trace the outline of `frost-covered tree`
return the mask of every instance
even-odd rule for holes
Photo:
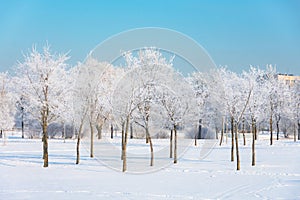
[[[224,79],[223,74],[222,74],[220,69],[213,69],[209,71],[209,72],[205,77],[207,83],[208,89],[208,96],[206,106],[204,107],[204,111],[201,111],[204,113],[204,117],[208,123],[213,125],[217,130],[217,127],[221,127],[221,129],[220,146],[222,143],[224,131],[224,127],[225,119],[228,114],[227,105],[227,103],[224,98],[226,95],[226,89],[224,86]],[[216,139],[217,137],[217,132],[216,134]]]
[[[159,94],[159,98],[162,105],[164,109],[161,112],[165,119],[168,125],[174,133],[174,163],[177,163],[177,145],[178,135],[177,130],[178,132],[179,127],[189,126],[194,127],[198,122],[197,118],[199,113],[197,109],[197,102],[194,93],[193,89],[189,83],[189,82],[184,79],[181,74],[174,71],[173,73],[169,74],[169,78],[170,84],[168,87],[164,87]]]
[[[25,104],[24,99],[23,97],[19,97],[19,98],[16,103],[16,126],[18,123],[18,121],[20,121],[21,129],[21,135],[22,133],[21,137],[24,138],[25,138],[25,133],[24,126],[25,118],[27,117],[26,114],[27,114],[24,110],[23,104]],[[16,96],[18,96],[17,93]]]
[[[284,113],[291,123],[293,131],[293,135],[294,141],[296,141],[296,137],[297,127],[298,125],[298,141],[300,138],[300,114],[300,86],[299,82],[297,83],[292,84],[294,85],[286,85],[288,88],[287,92],[286,90],[285,101],[285,111]]]
[[[266,98],[261,94],[265,94],[264,87],[263,89],[264,75],[264,71],[258,68],[250,66],[250,67],[249,71],[245,72],[243,72],[243,75],[246,80],[249,84],[248,86],[252,88],[252,94],[250,97],[249,101],[248,106],[245,112],[246,120],[248,119],[250,121],[252,134],[252,166],[254,166],[256,161],[255,160],[255,141],[257,137],[257,122],[263,119],[263,113],[264,106],[266,103]]]
[[[245,111],[249,102],[250,97],[252,92],[252,88],[247,86],[249,83],[245,81],[243,77],[235,73],[231,72],[224,68],[220,68],[220,74],[223,80],[223,84],[225,89],[224,101],[226,102],[226,108],[231,120],[231,134],[232,138],[231,157],[231,161],[234,161],[234,139],[235,141],[236,150],[237,164],[237,170],[240,170],[240,163],[238,143],[238,126],[242,120]]]
[[[86,100],[87,108],[88,106],[87,119],[89,121],[90,133],[90,157],[94,157],[94,150],[93,146],[94,140],[94,130],[96,127],[98,134],[98,139],[101,139],[102,135],[102,127],[105,122],[108,118],[111,110],[110,105],[110,96],[112,92],[112,87],[114,79],[114,74],[113,67],[108,63],[102,62],[98,62],[95,58],[89,57],[84,63],[79,65],[79,75],[78,79],[82,80],[79,91],[79,95],[81,95],[81,98]]]
[[[122,153],[121,158],[123,161],[123,166],[122,170],[124,173],[127,169],[127,163],[126,152],[128,136],[129,127],[131,122],[129,121],[132,119],[132,115],[133,111],[137,109],[137,105],[135,97],[138,96],[139,91],[137,86],[137,82],[135,80],[134,75],[131,74],[127,72],[126,76],[121,79],[121,83],[116,86],[113,96],[115,97],[112,100],[113,109],[112,109],[114,117],[119,121],[122,126],[122,140],[121,144],[122,148]]]
[[[8,73],[0,73],[0,127],[1,133],[0,137],[2,137],[2,132],[6,130],[10,130],[13,128],[14,124],[15,105],[15,101],[13,93],[11,92],[10,85],[10,81],[11,81],[7,74]]]
[[[17,77],[17,83],[19,91],[19,95],[23,97],[28,103],[23,106],[25,111],[30,113],[33,118],[39,121],[42,128],[43,154],[44,167],[48,167],[48,134],[47,130],[48,124],[56,120],[59,116],[62,100],[68,91],[67,90],[65,82],[66,70],[67,65],[66,62],[69,57],[65,54],[52,54],[49,45],[46,45],[41,53],[34,46],[29,54],[24,55],[24,61],[19,63],[16,71]]]
[[[66,127],[68,127],[73,128],[73,133],[68,137],[73,137],[74,133],[74,95],[75,80],[73,75],[74,71],[74,67],[65,71],[65,76],[63,77],[65,90],[65,94],[57,97],[59,102],[61,102],[58,104],[57,111],[58,118],[55,122],[60,123],[62,124],[62,137],[65,142],[66,134]]]
[[[173,57],[169,61],[163,56],[161,52],[154,48],[147,48],[140,51],[138,54],[137,60],[131,57],[130,59],[135,61],[135,72],[138,78],[139,85],[138,86],[140,91],[136,97],[137,101],[137,109],[134,116],[134,121],[139,125],[145,130],[146,138],[146,143],[149,143],[150,148],[151,156],[150,166],[153,166],[154,158],[154,154],[152,141],[150,132],[151,126],[153,131],[156,128],[162,128],[157,126],[162,125],[160,122],[160,117],[158,113],[160,101],[158,99],[158,95],[161,91],[163,85],[168,85],[168,75],[173,72],[172,65]]]
[[[287,104],[288,101],[287,101],[290,96],[289,93],[290,89],[289,88],[290,86],[282,81],[278,80],[277,76],[276,78],[275,87],[277,91],[276,90],[276,95],[274,95],[275,99],[274,108],[274,117],[276,124],[276,139],[279,140],[280,124],[281,119],[288,105]]]
[[[199,72],[195,72],[189,77],[187,79],[191,85],[193,89],[197,103],[198,116],[194,116],[199,119],[199,127],[203,126],[202,125],[202,120],[206,117],[205,114],[206,114],[205,109],[208,106],[210,94],[210,80],[214,80],[215,79],[210,79],[210,74],[206,73]],[[194,142],[195,146],[197,146],[197,139],[201,139],[201,128],[199,128],[198,131],[195,131]]]
[[[295,103],[296,113],[296,117],[298,128],[298,140],[300,140],[300,81],[299,81],[295,83],[294,91],[295,95],[294,101]]]
[[[96,127],[98,139],[101,139],[102,133],[102,127],[105,121],[111,113],[109,101],[110,96],[112,93],[112,85],[116,72],[112,66],[109,63],[99,62],[95,59],[89,56],[84,63],[78,63],[77,66],[70,70],[73,81],[74,82],[73,87],[72,99],[70,99],[73,106],[72,113],[72,120],[77,131],[76,160],[76,164],[78,164],[80,160],[80,142],[82,137],[86,136],[90,138],[90,157],[94,157],[94,130]],[[90,132],[89,133],[85,132],[86,128],[89,128]]]
[[[270,141],[270,145],[274,144],[273,143],[273,124],[275,112],[275,110],[278,105],[278,93],[280,92],[278,86],[278,80],[276,76],[276,68],[271,65],[268,65],[265,72],[264,77],[264,82],[263,86],[266,92],[261,94],[262,96],[263,94],[268,101],[268,102],[265,106],[265,111],[268,115],[269,121]]]
[[[74,126],[77,131],[76,154],[76,164],[79,164],[80,160],[80,143],[82,136],[82,134],[86,120],[88,111],[88,102],[86,98],[87,94],[85,88],[85,80],[86,79],[81,76],[80,64],[79,64],[71,70],[71,75],[73,78],[73,80],[76,80],[76,84],[74,84],[73,93],[73,99],[70,99],[72,104],[73,104],[72,115]]]
[[[134,123],[140,126],[145,130],[146,140],[149,144],[151,157],[150,162],[150,166],[153,166],[154,162],[154,153],[150,130],[154,114],[153,109],[158,106],[159,102],[157,99],[157,91],[161,86],[166,84],[169,75],[168,71],[172,70],[171,66],[172,59],[168,60],[155,48],[145,48],[135,52],[124,52],[125,68],[125,74],[116,87],[114,93],[113,105],[114,117],[118,118],[122,125],[122,149],[123,171],[126,171],[126,152],[128,132],[130,124]]]

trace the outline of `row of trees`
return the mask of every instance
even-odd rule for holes
[[[232,139],[231,157],[231,161],[234,161],[234,145],[236,148],[237,170],[240,170],[239,147],[238,139],[239,129],[243,136],[243,144],[246,145],[245,132],[245,126],[251,127],[247,130],[252,133],[252,165],[255,165],[255,141],[257,138],[259,124],[261,124],[261,128],[266,129],[270,132],[270,145],[273,145],[273,127],[276,123],[277,141],[279,138],[281,120],[285,124],[292,124],[294,135],[294,139],[296,142],[296,126],[299,126],[300,106],[300,92],[299,82],[291,84],[286,84],[286,82],[278,79],[278,75],[275,68],[268,65],[264,71],[256,67],[250,67],[249,71],[237,74],[224,68],[213,70],[210,74],[214,80],[213,84],[207,82],[207,85],[210,85],[209,93],[214,100],[213,102],[210,98],[209,103],[214,103],[208,107],[217,109],[218,111],[213,114],[217,115],[216,119],[223,119],[223,120],[215,120],[216,124],[221,122],[221,132],[220,145],[222,144],[223,134],[223,124],[224,118],[229,120]],[[298,139],[300,139],[300,134],[298,130]]]
[[[132,126],[137,126],[144,130],[146,141],[149,145],[151,156],[149,165],[154,166],[154,154],[152,137],[156,134],[158,129],[168,130],[170,141],[170,155],[177,164],[177,149],[178,129],[185,127],[193,127],[192,136],[195,140],[195,146],[199,135],[195,127],[201,126],[215,127],[216,131],[221,130],[220,146],[222,143],[225,125],[229,121],[232,139],[231,161],[234,161],[234,148],[236,151],[237,169],[240,170],[238,132],[243,134],[244,145],[246,145],[245,134],[250,131],[252,132],[252,165],[255,165],[255,142],[258,132],[258,125],[269,121],[270,144],[273,145],[273,125],[276,124],[277,138],[279,140],[280,122],[293,124],[294,127],[299,126],[300,114],[300,96],[299,82],[292,86],[278,80],[276,69],[269,65],[265,70],[254,67],[250,67],[249,71],[237,74],[225,68],[212,69],[208,73],[196,72],[187,76],[183,76],[173,68],[173,58],[167,59],[157,48],[147,48],[132,52],[125,52],[122,57],[123,61],[120,67],[116,67],[109,63],[100,62],[90,56],[85,62],[72,67],[67,65],[68,55],[52,54],[48,45],[40,52],[35,48],[24,57],[24,61],[18,64],[15,75],[9,76],[5,73],[1,73],[0,79],[1,93],[0,106],[1,110],[0,123],[1,129],[8,130],[14,126],[16,111],[24,127],[23,119],[38,122],[42,133],[44,167],[48,167],[48,126],[52,123],[72,124],[77,134],[77,165],[80,157],[79,152],[81,138],[88,135],[90,139],[90,156],[94,157],[94,137],[101,139],[103,126],[110,123],[111,129],[111,138],[113,138],[113,126],[120,127],[122,135],[122,153],[123,171],[127,170],[126,156],[129,131]],[[297,134],[294,130],[294,139]]]

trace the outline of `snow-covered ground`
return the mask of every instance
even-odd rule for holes
[[[230,143],[220,146],[216,145],[206,157],[201,159],[200,155],[204,143],[217,142],[213,140],[209,141],[199,140],[197,147],[193,146],[188,147],[186,153],[179,159],[178,164],[172,165],[152,173],[131,174],[118,172],[106,167],[96,159],[89,158],[89,152],[83,148],[81,152],[82,156],[80,165],[75,165],[75,140],[66,140],[65,144],[62,140],[49,140],[49,168],[43,168],[41,155],[42,145],[41,140],[25,139],[10,135],[5,144],[0,138],[0,199],[6,200],[13,199],[44,199],[81,199],[156,199],[300,199],[300,141],[295,142],[291,139],[285,139],[274,141],[274,145],[270,146],[266,136],[258,139],[256,152],[257,163],[256,167],[251,167],[251,148],[249,139],[244,147],[240,142],[241,170],[236,172],[236,162],[230,162]],[[158,145],[168,144],[168,140],[159,140]],[[139,143],[144,144],[145,140],[136,140],[134,144]],[[135,144],[134,148],[139,147]]]

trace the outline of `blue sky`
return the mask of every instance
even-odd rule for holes
[[[0,71],[7,70],[16,64],[18,60],[22,61],[22,51],[26,53],[31,48],[32,44],[43,45],[47,42],[51,44],[53,52],[70,52],[71,59],[69,63],[73,64],[84,59],[90,50],[110,36],[129,29],[144,27],[160,27],[173,29],[188,35],[194,39],[206,49],[217,65],[227,65],[229,69],[239,72],[248,68],[250,64],[263,67],[267,64],[276,64],[278,72],[300,74],[300,1],[283,0],[221,1],[181,0],[183,1],[157,0],[146,1],[140,0],[123,1],[111,0],[104,1],[98,0],[58,0],[46,1],[30,0],[18,1],[1,1],[0,10]]]

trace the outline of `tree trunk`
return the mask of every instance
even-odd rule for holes
[[[224,129],[224,119],[222,116],[222,125],[221,134],[220,141],[219,145],[221,146],[223,141]]]
[[[64,122],[62,122],[62,127],[61,134],[61,138],[64,139],[64,133],[65,135],[64,126]]]
[[[66,134],[66,127],[64,122],[63,125],[63,138],[65,144]]]
[[[224,133],[226,137],[226,145],[228,142],[228,135],[227,130],[228,132],[227,128],[228,130],[227,125],[228,127],[227,123],[227,119],[225,116],[224,125]]]
[[[76,153],[76,164],[79,164],[80,160],[80,145],[81,135],[83,124],[83,120],[80,125],[77,138]]]
[[[121,160],[123,160],[124,154],[124,143],[125,129],[124,131],[125,127],[125,122],[122,122],[122,132],[121,130],[122,138],[121,144],[122,146],[122,151],[120,152],[122,152],[121,156]]]
[[[175,124],[174,126],[174,161],[175,165],[177,162],[177,128]]]
[[[271,113],[270,120],[270,145],[274,144],[273,143],[273,128],[272,124],[273,124],[272,114]]]
[[[216,138],[218,141],[218,128],[216,126],[215,129]]]
[[[1,128],[0,133],[0,138],[4,137],[3,136],[3,132]]]
[[[151,137],[149,131],[148,124],[146,124],[146,137],[148,137],[148,139],[150,146],[151,157],[150,162],[150,166],[153,166],[154,159],[154,155],[152,142]]]
[[[90,143],[90,157],[93,158],[94,156],[94,134],[93,125],[91,121],[90,124],[91,137],[90,140],[91,138]]]
[[[124,138],[123,151],[123,167],[122,171],[125,172],[127,169],[127,160],[126,156],[127,140],[129,128],[129,116],[127,116],[126,121]]]
[[[255,122],[253,118],[252,119],[252,166],[255,166],[255,130],[256,132],[255,127]]]
[[[80,144],[80,137],[81,137],[79,133],[78,134],[77,142],[76,149],[76,154],[77,152],[76,157],[76,164],[79,164],[80,158],[80,150],[79,152]]]
[[[24,113],[23,112],[24,112],[22,108],[22,118],[21,124],[22,136],[23,140],[24,138]]]
[[[198,139],[202,139],[201,130],[202,132],[202,119],[199,120],[198,134]]]
[[[231,117],[231,160],[233,163],[234,159],[234,119],[235,118]]]
[[[195,132],[194,141],[194,145],[197,146],[197,138],[198,134],[199,133]]]
[[[255,139],[256,141],[258,137],[257,136],[257,128],[256,119],[254,119],[254,129],[255,135]]]
[[[237,170],[240,170],[240,159],[239,154],[238,139],[238,133],[237,128],[238,130],[237,125],[236,123],[235,126],[235,135],[236,147],[236,151],[237,165]]]
[[[48,167],[48,140],[47,125],[48,125],[47,122],[47,118],[44,114],[44,116],[42,116],[43,120],[43,127],[42,125],[43,131],[43,140],[42,138],[43,144],[43,153],[44,165],[42,166],[47,167]]]
[[[172,150],[173,148],[172,144],[173,142],[173,129],[171,129],[170,134],[170,158],[172,158],[173,154]]]
[[[300,121],[298,121],[298,140],[300,140]]]
[[[130,123],[130,139],[133,139],[133,125],[134,124]]]
[[[103,126],[102,122],[99,126],[99,124],[96,125],[97,133],[97,137],[98,139],[102,139],[102,130]]]
[[[294,142],[296,142],[296,124],[294,122]]]
[[[242,128],[243,140],[243,144],[245,147],[246,143],[245,132],[245,124],[244,119],[243,117],[242,124]]]
[[[277,135],[277,140],[279,140],[279,133],[280,129],[279,128],[280,117],[279,115],[276,121]]]
[[[114,131],[113,124],[111,122],[111,139],[113,139],[113,135]]]

